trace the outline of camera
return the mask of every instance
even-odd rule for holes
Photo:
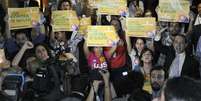
[[[13,101],[19,101],[19,96],[22,90],[24,82],[24,75],[23,73],[21,74],[6,74],[8,75],[4,78],[3,82],[2,87],[3,92],[7,94],[9,98],[10,97],[12,100]]]
[[[90,80],[93,80],[91,81],[96,80],[103,80],[102,75],[101,76],[100,72],[104,73],[108,72],[104,69],[94,69],[89,71],[89,76]]]

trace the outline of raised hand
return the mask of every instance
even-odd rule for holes
[[[34,46],[32,42],[28,41],[25,42],[23,47],[27,49],[32,49]]]
[[[75,56],[71,53],[64,53],[64,55],[68,58],[66,59],[70,59],[77,60]]]
[[[94,80],[93,82],[93,86],[96,93],[98,90],[99,84],[103,81]]]
[[[108,82],[110,74],[108,70],[102,70],[100,71],[99,71],[102,76],[105,82],[106,79]]]

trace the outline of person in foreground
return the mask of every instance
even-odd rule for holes
[[[168,80],[167,81],[164,86],[162,90],[161,96],[158,100],[159,101],[200,101],[201,99],[201,82],[199,81],[197,81],[187,77],[175,77],[177,78],[173,78]],[[153,100],[156,101],[157,101],[157,100]]]

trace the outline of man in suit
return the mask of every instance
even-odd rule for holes
[[[188,48],[189,46],[186,37],[182,34],[176,34],[173,39],[173,44],[170,46],[165,46],[161,44],[161,41],[159,41],[155,40],[154,45],[156,53],[159,53],[163,55],[163,58],[159,58],[158,62],[159,61],[162,61],[162,64],[158,64],[162,66],[163,66],[166,71],[168,71],[169,76],[170,78],[173,77],[188,76],[193,78],[198,79],[200,78],[199,69],[199,62],[195,60],[193,56],[188,52],[189,48]]]
[[[33,0],[18,0],[18,6],[21,7],[39,7],[39,5],[37,1]]]
[[[194,59],[193,56],[190,55],[186,53],[187,41],[185,36],[181,34],[179,34],[175,36],[173,43],[173,47],[175,51],[175,54],[172,53],[172,56],[168,59],[166,59],[166,61],[170,61],[166,63],[170,63],[165,65],[169,72],[169,76],[170,78],[175,77],[186,76],[191,77],[195,79],[199,79],[200,78],[199,67],[199,62]]]

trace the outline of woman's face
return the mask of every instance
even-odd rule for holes
[[[64,37],[65,39],[65,32],[57,32],[55,33],[55,37],[58,41],[62,41],[63,39]]]
[[[153,57],[150,51],[146,51],[146,52],[142,54],[142,61],[145,63],[150,63],[152,61]]]
[[[36,49],[35,53],[37,58],[43,61],[47,60],[49,58],[47,50],[47,49],[43,46],[40,45],[36,47]]]
[[[135,42],[135,47],[136,47],[138,52],[141,52],[144,48],[145,44],[143,40],[141,39],[137,39],[136,44]]]
[[[63,2],[61,5],[61,10],[70,10],[71,8],[70,3],[68,2]]]

